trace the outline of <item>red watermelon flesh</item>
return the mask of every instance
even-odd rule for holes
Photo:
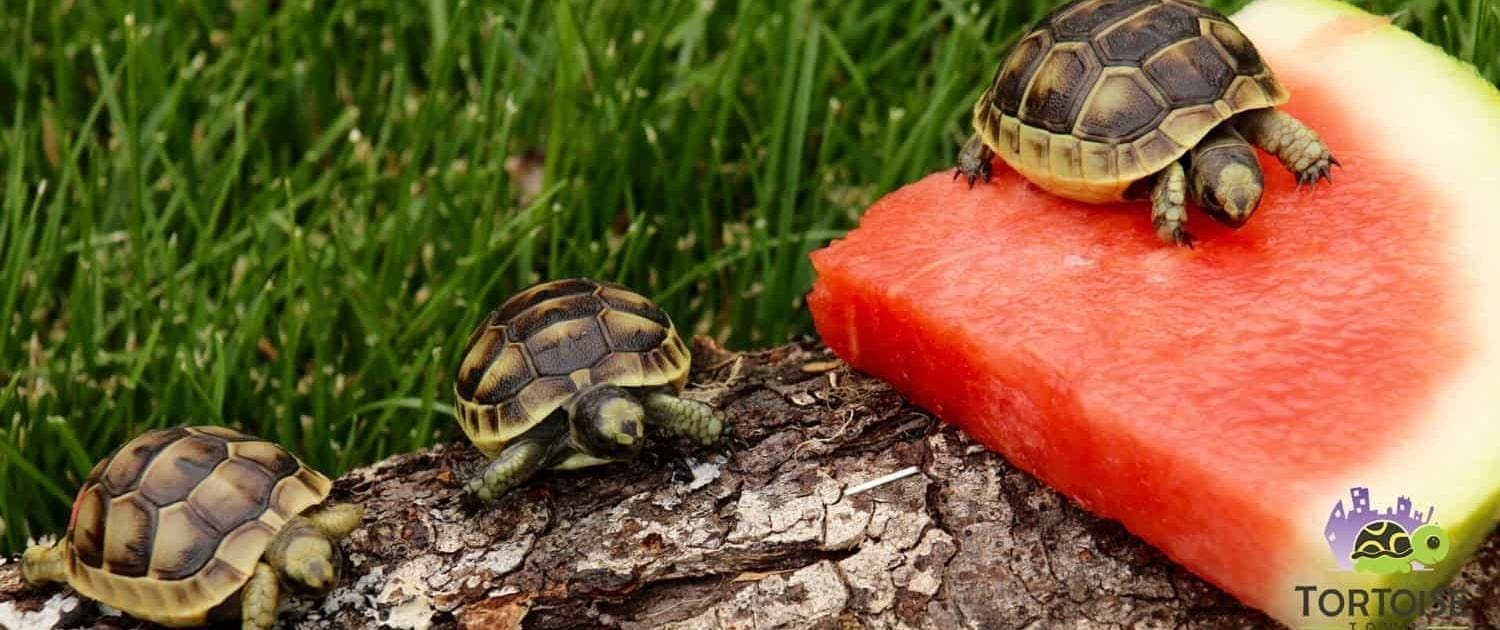
[[[1346,588],[1431,586],[1451,573],[1493,527],[1500,489],[1500,281],[1500,167],[1500,96],[1470,70],[1380,19],[1327,0],[1262,0],[1235,17],[1294,95],[1285,109],[1318,130],[1344,165],[1334,185],[1298,191],[1292,176],[1263,154],[1267,190],[1256,217],[1236,232],[1194,216],[1197,249],[1166,248],[1154,237],[1145,204],[1086,205],[1050,196],[996,162],[995,180],[972,188],[941,171],[877,201],[848,237],[812,255],[819,279],[809,300],[819,333],[850,365],[888,380],[914,400],[1100,515],[1114,518],[1185,566],[1293,626],[1328,620],[1305,617],[1297,585]],[[1341,572],[1323,536],[1329,512],[1355,486],[1367,487],[1383,504],[1408,495],[1421,510],[1430,504],[1454,543],[1454,556],[1430,572],[1392,577]]]

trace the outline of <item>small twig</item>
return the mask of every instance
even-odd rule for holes
[[[845,497],[853,496],[882,486],[916,474],[920,472],[920,468],[916,466],[911,466],[857,485],[845,491],[843,495]]]
[[[817,361],[805,363],[800,369],[803,373],[816,374],[827,372],[836,369],[842,365],[842,361],[835,360],[829,361]]]
[[[728,389],[741,377],[744,360],[743,354],[738,354],[733,357],[722,361],[706,368],[706,372],[716,373],[725,366],[731,366],[728,375],[722,380],[711,381],[701,384],[697,389],[704,390],[721,390]]]

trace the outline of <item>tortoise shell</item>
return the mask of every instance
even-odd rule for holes
[[[203,624],[211,610],[237,592],[249,580],[269,543],[290,518],[321,502],[328,494],[332,483],[278,445],[222,427],[204,426],[152,430],[132,439],[96,465],[76,496],[65,540],[64,565],[69,584],[81,594],[147,620],[173,626]]]
[[[1351,559],[1388,557],[1395,558],[1405,558],[1412,555],[1413,550],[1408,532],[1398,523],[1387,520],[1376,520],[1363,527],[1356,538]]]
[[[987,146],[1022,175],[1055,194],[1087,202],[1126,200],[1131,184],[1153,175],[1185,154],[1216,126],[1240,112],[1277,106],[1290,98],[1247,38],[1222,14],[1187,0],[1077,0],[1059,7],[1019,40],[1000,65],[993,82],[974,107],[974,126]]]
[[[680,391],[689,375],[690,355],[667,314],[650,300],[620,285],[582,278],[544,282],[515,295],[487,316],[469,337],[455,381],[459,423],[470,440],[487,455],[494,456],[510,441],[564,406],[573,396],[596,383],[631,388],[667,386]]]

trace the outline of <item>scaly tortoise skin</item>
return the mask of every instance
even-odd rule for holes
[[[81,594],[147,620],[174,627],[198,625],[239,612],[224,606],[250,581],[279,532],[327,497],[332,483],[278,445],[222,427],[202,426],[153,430],[132,439],[96,465],[77,493],[67,532],[55,547],[29,549],[23,562],[23,574],[32,584],[63,579]],[[351,506],[338,516],[357,522],[361,511]],[[274,623],[274,591],[270,612]]]
[[[1238,185],[1246,186],[1241,198],[1221,203],[1209,193],[1205,209],[1225,223],[1238,228],[1258,203],[1261,181],[1258,164],[1240,133],[1278,156],[1306,184],[1327,177],[1333,159],[1315,133],[1275,108],[1290,97],[1243,33],[1220,13],[1187,0],[1077,0],[1059,7],[1019,40],[1000,65],[992,83],[973,108],[974,137],[961,160],[960,173],[988,179],[989,155],[998,154],[1010,167],[1049,192],[1079,201],[1101,203],[1153,197],[1149,186],[1219,129],[1223,145],[1216,156],[1202,156],[1210,175],[1188,191],[1186,178],[1176,182],[1162,195],[1180,197],[1214,192],[1196,190],[1199,185],[1212,188],[1222,169],[1230,169]],[[1181,229],[1175,208],[1158,228]],[[1173,232],[1161,235],[1170,241],[1187,235]]]
[[[573,469],[632,458],[639,453],[644,421],[707,444],[718,439],[723,417],[703,404],[676,398],[686,383],[692,358],[667,314],[648,299],[620,285],[580,277],[541,283],[510,298],[485,318],[470,336],[454,381],[458,422],[472,443],[495,462],[468,485],[483,500],[494,499],[541,468]],[[640,406],[645,417],[631,420]]]

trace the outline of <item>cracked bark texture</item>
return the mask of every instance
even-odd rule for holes
[[[334,499],[364,501],[369,514],[346,543],[345,582],[325,600],[293,603],[281,616],[282,628],[547,628],[593,626],[629,628],[918,627],[1032,628],[1049,627],[1267,627],[1276,625],[1173,563],[1112,521],[1098,519],[901,398],[883,383],[844,368],[826,349],[809,341],[751,354],[729,354],[701,340],[695,349],[697,373],[688,395],[728,410],[737,444],[732,456],[672,443],[660,444],[655,459],[543,476],[489,507],[474,507],[457,498],[462,478],[483,464],[478,453],[462,441],[392,458],[339,479]],[[60,589],[25,589],[13,561],[0,568],[0,626],[143,628]],[[1467,620],[1444,620],[1488,628],[1500,622],[1500,540],[1493,536],[1454,583],[1470,600]],[[849,497],[845,489],[912,465],[921,472]]]

